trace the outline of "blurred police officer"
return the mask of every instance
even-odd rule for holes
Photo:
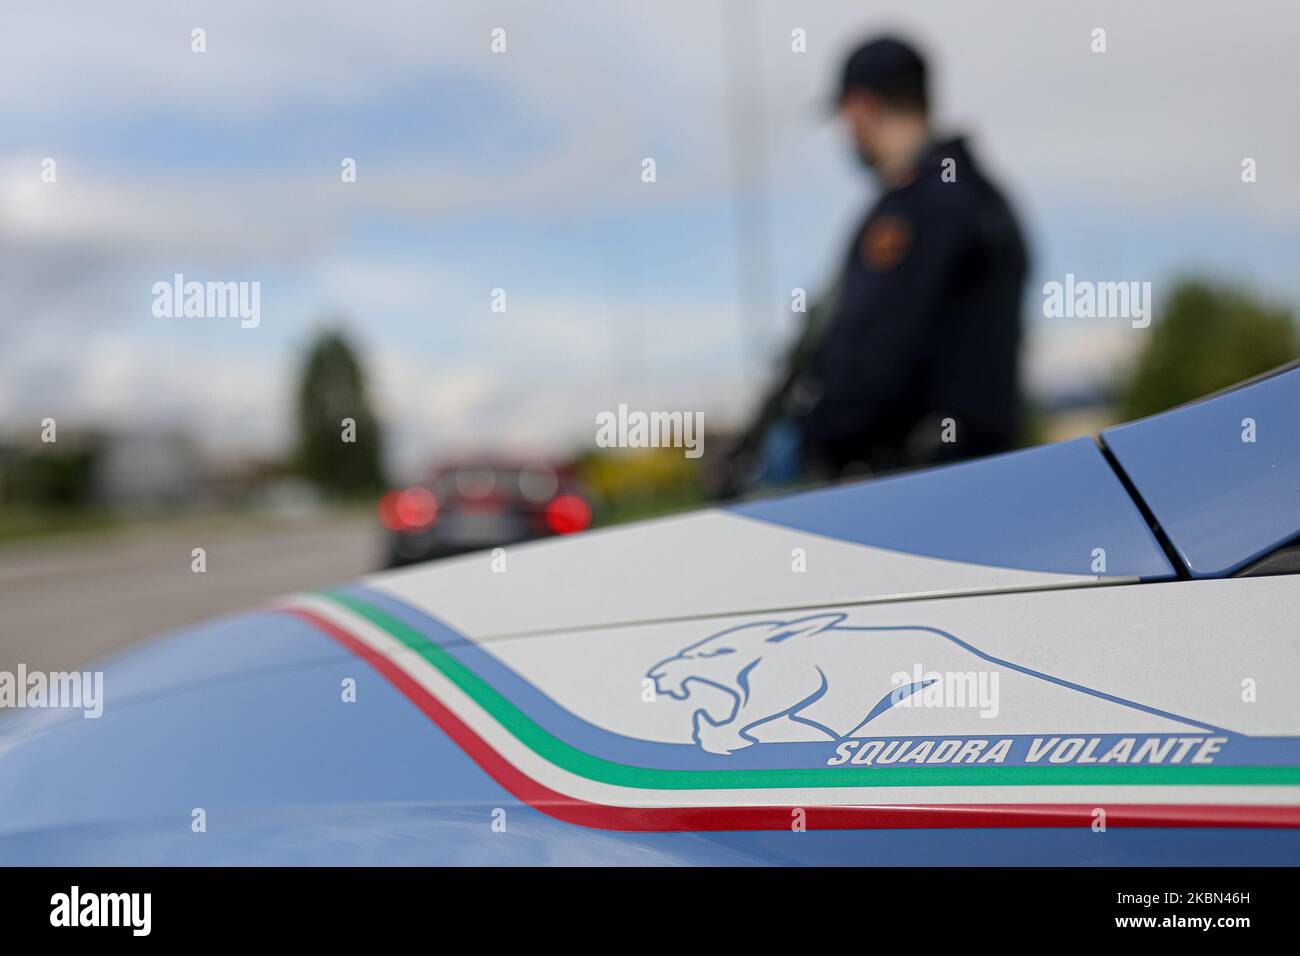
[[[989,454],[1011,448],[1018,435],[1018,354],[1021,294],[1027,266],[1025,245],[1012,211],[998,189],[985,178],[962,139],[937,139],[931,127],[926,70],[920,54],[899,39],[879,38],[860,46],[844,64],[838,104],[862,160],[877,176],[883,191],[854,237],[845,265],[840,293],[812,363],[815,396],[797,418],[809,459],[832,474],[859,465],[881,470]]]
[[[1019,312],[1027,255],[1018,225],[1000,191],[985,178],[962,139],[939,139],[932,130],[925,63],[912,47],[895,38],[877,38],[856,49],[844,65],[837,106],[863,163],[874,173],[883,191],[853,237],[836,291],[824,317],[809,324],[790,356],[786,374],[767,400],[747,440],[755,445],[754,429],[763,429],[770,447],[774,437],[797,432],[804,478],[896,469],[994,453],[1011,448],[1017,437]],[[787,436],[775,443],[779,458],[791,444]]]

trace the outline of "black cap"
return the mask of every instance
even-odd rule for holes
[[[891,102],[925,109],[927,104],[926,71],[924,60],[916,49],[900,39],[886,36],[873,39],[859,46],[845,61],[839,92],[834,105],[838,107],[848,93],[856,89],[874,92]]]

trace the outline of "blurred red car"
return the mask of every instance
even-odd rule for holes
[[[391,567],[554,535],[581,532],[591,524],[592,508],[573,472],[567,467],[541,463],[521,463],[487,459],[474,459],[441,466],[434,471],[427,483],[388,492],[379,501],[379,517],[387,531],[387,566]]]

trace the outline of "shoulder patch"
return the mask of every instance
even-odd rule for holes
[[[912,247],[913,227],[907,219],[897,215],[884,214],[871,221],[864,232],[861,244],[861,259],[865,266],[872,271],[882,272],[892,270],[905,259]]]

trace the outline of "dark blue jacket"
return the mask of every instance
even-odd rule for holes
[[[1026,248],[1012,210],[996,187],[984,178],[961,139],[929,147],[903,184],[881,196],[856,233],[846,266],[841,294],[812,364],[817,397],[800,421],[812,457],[837,469],[858,461],[882,469],[983,455],[1011,448],[1018,435],[1018,355],[1021,296],[1027,265]],[[943,420],[953,419],[956,442],[941,442]]]

